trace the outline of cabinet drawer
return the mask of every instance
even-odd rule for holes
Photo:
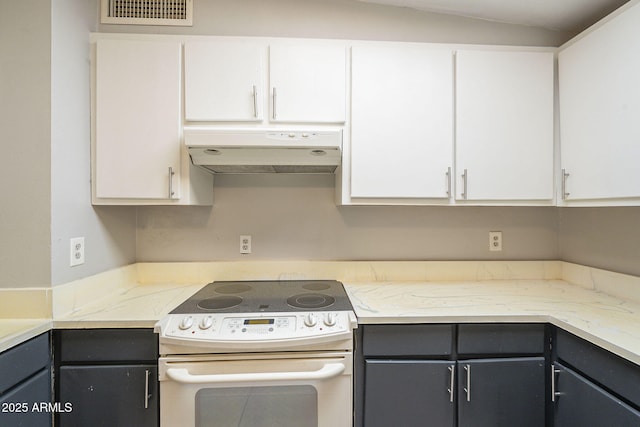
[[[363,352],[365,356],[446,356],[452,354],[453,331],[454,325],[427,325],[420,324],[416,325],[365,325],[363,332]]]
[[[579,338],[565,331],[557,329],[556,352],[558,358],[590,378],[640,407],[640,366],[636,365],[593,344]]]
[[[463,354],[542,354],[544,351],[544,332],[545,326],[542,324],[461,324],[458,328],[458,353]]]
[[[45,333],[0,354],[0,394],[7,390],[36,372],[50,364],[49,333]]]
[[[150,329],[89,329],[85,330],[63,330],[59,331],[60,362],[88,362],[111,361],[157,361],[158,355],[158,344],[157,335]]]

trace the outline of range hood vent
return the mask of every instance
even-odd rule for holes
[[[108,24],[149,25],[192,26],[193,10],[193,0],[101,0],[101,23]]]
[[[201,167],[212,173],[241,174],[253,173],[288,173],[327,174],[334,173],[341,163],[342,131],[338,130],[306,131],[256,130],[222,130],[207,128],[185,128],[184,136],[186,145],[193,164]]]

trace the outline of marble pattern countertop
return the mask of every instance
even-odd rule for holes
[[[548,322],[588,340],[640,365],[640,304],[607,295],[600,292],[576,286],[560,280],[516,280],[511,281],[453,282],[396,282],[344,283],[360,324],[404,323],[527,322]]]
[[[212,280],[336,279],[344,283],[361,324],[388,323],[550,322],[640,365],[640,278],[613,273],[558,261],[532,261],[528,262],[375,262],[169,263],[139,263],[49,289],[1,292],[0,297],[0,352],[51,329],[88,328],[150,328],[167,313]],[[37,309],[27,312],[23,309],[25,299],[41,301]]]

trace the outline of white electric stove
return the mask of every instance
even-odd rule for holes
[[[212,425],[230,427],[331,427],[352,425],[352,407],[353,331],[357,326],[356,318],[342,283],[332,280],[228,281],[209,283],[156,324],[155,330],[159,335],[159,367],[161,406],[161,426],[199,426]]]

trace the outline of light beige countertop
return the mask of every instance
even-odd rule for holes
[[[143,284],[119,291],[95,303],[85,305],[65,315],[53,319],[54,329],[122,328],[153,328],[155,323],[205,285],[205,283],[194,285],[174,284]]]
[[[487,323],[508,322],[548,322],[588,340],[614,353],[640,364],[640,303],[627,301],[592,290],[579,287],[560,280],[507,280],[505,281],[457,282],[344,283],[360,324],[405,323],[458,323],[481,322]]]
[[[52,322],[51,319],[0,319],[0,353],[30,339],[34,337],[50,330],[52,326]]]
[[[343,281],[360,323],[549,322],[586,339],[640,365],[640,278],[557,261],[499,262],[256,262],[194,263],[140,263],[41,291],[37,296],[42,303],[41,314],[21,311],[12,315],[10,307],[16,307],[25,300],[14,296],[15,292],[0,292],[0,297],[7,296],[15,299],[14,304],[4,297],[0,306],[0,352],[50,329],[81,328],[150,328],[162,317],[202,287],[213,280],[333,279]],[[34,290],[25,290],[30,300],[34,299]],[[51,304],[47,312],[46,301]]]

